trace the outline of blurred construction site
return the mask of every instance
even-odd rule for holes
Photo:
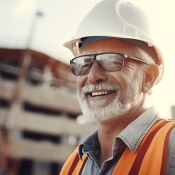
[[[57,58],[45,53],[44,49],[39,50],[34,48],[31,43],[35,40],[34,34],[37,26],[36,18],[43,16],[42,12],[35,11],[31,13],[34,16],[30,22],[29,28],[26,32],[26,36],[21,43],[20,32],[14,28],[20,24],[20,28],[24,30],[23,22],[18,23],[14,21],[13,24],[8,24],[9,21],[5,17],[0,18],[2,24],[10,26],[0,30],[0,144],[0,175],[58,175],[65,160],[68,156],[84,138],[96,129],[96,125],[87,123],[81,113],[76,94],[76,78],[71,72],[71,68],[61,57]],[[9,5],[10,1],[2,2],[1,0],[0,5],[13,8]],[[17,35],[14,33],[15,38],[9,34],[12,32],[18,31]],[[25,16],[23,21],[26,21]]]
[[[75,78],[70,69],[70,66],[52,58],[42,53],[32,50],[25,50],[0,48],[0,105],[1,139],[4,144],[3,150],[1,147],[1,158],[3,159],[4,154],[4,158],[7,163],[2,163],[1,168],[7,171],[12,169],[16,175],[58,175],[61,167],[68,155],[74,150],[78,143],[96,128],[96,124],[84,124],[78,102],[76,96],[76,89]],[[12,160],[15,164],[16,170],[12,165],[8,165]]]

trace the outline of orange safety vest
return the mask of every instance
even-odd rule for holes
[[[150,129],[142,141],[138,148],[136,152],[134,153],[127,147],[115,167],[113,171],[112,175],[163,175],[164,173],[165,168],[166,152],[168,141],[168,140],[170,133],[175,126],[175,121],[171,120],[160,119],[151,129]],[[87,155],[85,154],[83,155],[82,160],[79,159],[78,150],[78,146],[74,151],[67,159],[64,164],[60,173],[60,175],[80,175],[84,165],[85,164],[87,159]]]

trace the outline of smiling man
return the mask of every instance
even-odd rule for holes
[[[153,64],[154,62],[145,52],[132,44],[118,39],[110,38],[100,38],[99,40],[95,40],[99,37],[94,37],[95,41],[88,43],[85,47],[81,48],[80,57],[75,60],[89,58],[93,60],[90,68],[87,62],[82,69],[85,71],[84,75],[77,77],[77,82],[79,102],[83,112],[84,116],[93,121],[99,122],[115,120],[120,118],[125,119],[124,115],[130,112],[130,116],[126,121],[130,120],[130,122],[136,118],[146,109],[144,105],[144,96],[142,92],[141,82],[144,76],[143,71],[144,67],[157,72],[149,72],[157,75],[153,76],[154,79],[151,85],[152,87],[154,82],[158,75],[158,68]],[[125,53],[125,55],[130,55],[130,57],[125,57],[120,53]],[[131,118],[131,112],[133,111],[134,116]],[[96,57],[96,61],[92,59],[92,58]],[[147,62],[151,64],[149,67]],[[136,59],[138,58],[144,58],[142,59]],[[93,38],[91,36],[91,41]]]
[[[80,24],[74,39],[64,44],[73,52],[75,56],[70,62],[73,74],[77,76],[77,89],[78,99],[84,116],[89,120],[98,123],[98,130],[85,139],[68,158],[65,163],[60,174],[63,175],[71,174],[78,175],[109,175],[113,174],[124,175],[155,175],[164,174],[173,175],[175,172],[175,152],[174,154],[175,146],[175,121],[169,120],[161,119],[154,107],[148,108],[146,105],[146,100],[151,93],[153,86],[159,83],[162,78],[164,70],[163,56],[160,51],[151,38],[148,20],[144,12],[133,4],[123,0],[104,0],[95,6],[85,17]]]

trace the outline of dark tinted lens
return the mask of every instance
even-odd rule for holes
[[[91,61],[91,57],[93,56],[81,56],[83,57],[79,57],[75,59],[71,62],[71,67],[73,74],[74,74],[78,76],[78,75],[82,75],[86,73],[89,67]]]
[[[100,66],[106,70],[111,71],[115,71],[121,69],[123,63],[123,59],[121,55],[117,54],[100,54],[102,55],[98,55],[96,58],[96,59],[100,65]]]

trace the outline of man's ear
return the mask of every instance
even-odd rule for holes
[[[144,73],[143,85],[142,90],[143,88],[143,93],[145,93],[149,92],[149,91],[154,85],[159,74],[159,70],[157,65],[155,64],[151,64],[150,66],[149,64]]]

